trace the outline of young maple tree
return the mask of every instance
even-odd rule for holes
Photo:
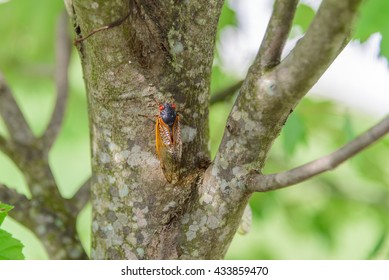
[[[79,241],[76,229],[76,217],[90,197],[93,206],[91,259],[219,259],[223,258],[236,231],[249,198],[255,192],[264,192],[290,186],[334,168],[385,135],[389,130],[388,117],[357,138],[329,155],[290,170],[274,174],[262,174],[268,152],[291,112],[322,75],[350,40],[350,33],[362,0],[323,0],[321,5],[307,31],[288,55],[281,62],[281,55],[291,27],[298,0],[276,0],[267,30],[257,55],[248,71],[227,121],[223,138],[214,160],[210,162],[208,118],[211,72],[214,55],[216,31],[223,1],[138,1],[66,0],[67,9],[73,24],[87,91],[92,153],[92,177],[70,200],[62,199],[48,163],[48,154],[61,125],[67,93],[67,70],[69,59],[69,43],[66,39],[66,24],[61,23],[58,43],[57,102],[50,124],[42,137],[34,137],[3,78],[0,79],[0,112],[10,133],[10,139],[0,138],[0,149],[9,156],[24,173],[32,195],[29,199],[1,185],[0,200],[16,206],[10,215],[31,229],[42,241],[50,257],[56,259],[80,259],[88,258]],[[181,116],[182,156],[180,164],[180,180],[174,184],[167,183],[155,153],[155,134],[151,132],[144,115],[155,116],[158,112],[156,101],[175,103]]]

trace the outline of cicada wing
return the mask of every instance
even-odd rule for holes
[[[178,166],[180,166],[182,154],[182,144],[181,135],[180,118],[178,115],[173,126],[172,134],[173,132],[173,146],[174,150],[173,152]]]
[[[170,130],[169,126],[167,125],[158,117],[156,123],[156,147],[157,155],[160,161],[160,164],[166,179],[170,183],[176,183],[179,178],[179,168],[180,166],[181,150],[178,158],[177,149],[175,146],[175,138],[173,133],[174,129]]]

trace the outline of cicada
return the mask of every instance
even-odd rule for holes
[[[182,151],[182,144],[180,126],[180,118],[176,111],[176,107],[175,104],[167,103],[159,105],[159,113],[156,117],[156,152],[160,161],[160,165],[162,169],[166,179],[170,183],[175,184],[179,180]]]

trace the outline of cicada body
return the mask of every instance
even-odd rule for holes
[[[157,155],[160,161],[160,165],[162,169],[166,179],[170,183],[175,184],[179,180],[180,170],[180,166],[182,151],[182,144],[180,126],[180,118],[177,114],[175,104],[166,103],[159,106],[159,115],[156,116],[156,149]]]

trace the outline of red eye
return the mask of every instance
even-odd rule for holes
[[[160,111],[164,110],[164,106],[163,105],[159,105],[159,109]]]
[[[176,105],[174,103],[170,106],[175,110],[176,109]]]

